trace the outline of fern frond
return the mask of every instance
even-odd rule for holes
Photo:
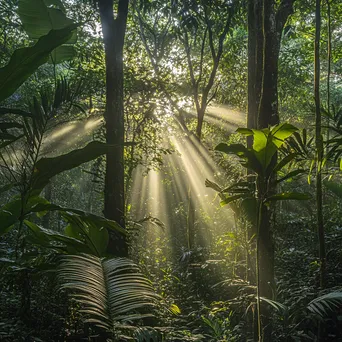
[[[115,322],[140,319],[144,317],[152,316],[160,301],[160,297],[156,294],[150,281],[140,272],[139,268],[135,263],[128,259],[124,258],[102,259],[95,256],[82,254],[84,255],[72,255],[62,256],[58,271],[58,278],[62,289],[70,290],[74,299],[82,305],[81,311],[87,316],[87,322],[95,324],[97,326],[106,330],[113,330]]]

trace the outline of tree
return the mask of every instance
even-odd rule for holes
[[[326,259],[323,214],[323,204],[322,181],[322,166],[324,149],[323,148],[322,123],[321,113],[320,92],[320,48],[321,26],[321,0],[316,0],[316,6],[315,15],[316,19],[315,32],[315,48],[314,71],[314,89],[315,105],[316,127],[315,137],[317,158],[316,181],[316,194],[317,216],[317,229],[319,245],[320,273],[320,284],[321,288],[325,288]]]
[[[105,189],[104,190],[104,214],[106,218],[114,220],[125,228],[125,220],[124,216],[125,210],[124,163],[124,109],[123,86],[123,50],[128,11],[128,0],[118,0],[116,17],[114,19],[114,0],[100,0],[98,2],[105,48],[106,74],[106,107],[105,111],[106,133],[106,143],[116,146],[112,151],[108,152],[106,156]],[[126,256],[128,251],[126,242],[118,236],[112,235],[109,246],[109,251],[114,252],[118,255],[122,256]],[[118,243],[118,239],[122,240]]]
[[[151,11],[151,7],[145,10],[143,6],[136,6],[137,18],[139,22],[139,32],[155,73],[160,80],[164,79],[163,70],[167,64],[174,63],[166,52],[167,48],[172,42],[177,48],[177,52],[183,56],[187,63],[181,67],[187,75],[184,83],[196,109],[196,126],[194,130],[197,138],[201,139],[204,116],[210,102],[215,98],[218,89],[217,78],[219,67],[224,51],[226,39],[233,26],[233,21],[240,1],[234,1],[229,4],[217,2],[197,1],[191,2],[181,1],[177,3],[173,3],[171,7],[159,4],[160,8],[153,7],[152,11],[157,11],[151,23],[151,14],[147,15],[143,12]],[[188,128],[185,122],[186,111],[178,105],[178,100],[174,100],[172,92],[165,84],[161,82],[161,88],[174,109],[178,111],[177,120],[187,132]],[[164,57],[168,57],[167,63],[163,62]]]

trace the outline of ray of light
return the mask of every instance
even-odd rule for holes
[[[215,180],[215,175],[219,175],[222,171],[216,164],[207,148],[193,136],[184,135],[180,130],[168,137],[176,152],[170,155],[164,156],[164,164],[160,172],[152,171],[145,177],[147,184],[144,190],[133,183],[141,183],[141,176],[136,172],[133,181],[132,203],[140,200],[144,205],[136,205],[137,213],[140,217],[150,214],[162,220],[166,225],[166,232],[173,241],[177,241],[178,247],[187,247],[187,223],[189,203],[192,203],[197,244],[201,245],[210,244],[213,229],[220,226],[220,232],[224,226],[225,231],[233,228],[233,216],[230,210],[219,207],[216,191],[205,187],[205,179]]]
[[[44,139],[43,144],[42,154],[44,155],[57,154],[55,153],[61,154],[66,152],[72,147],[77,147],[88,142],[92,139],[92,133],[101,125],[102,119],[101,117],[92,117],[85,120],[76,121],[61,125],[52,130]]]

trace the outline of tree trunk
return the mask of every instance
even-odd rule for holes
[[[321,0],[316,0],[316,18],[315,41],[314,79],[315,110],[316,116],[316,146],[317,160],[316,183],[316,192],[317,214],[317,226],[319,245],[320,273],[320,284],[321,288],[325,288],[326,268],[326,263],[325,240],[323,217],[323,205],[322,182],[322,176],[321,169],[323,157],[323,142],[321,122],[320,93],[320,46],[321,24]]]
[[[247,122],[247,127],[251,129],[257,129],[257,123],[258,111],[260,99],[262,82],[263,41],[262,22],[262,0],[249,0],[248,5],[248,99]],[[255,256],[247,258],[247,280],[252,284],[256,284],[255,273],[256,275],[255,266]],[[249,242],[257,233],[256,222],[248,222],[247,227],[247,238]],[[253,140],[251,136],[247,138],[247,143],[248,149],[252,147]],[[254,183],[256,178],[250,174],[249,181]],[[255,245],[250,248],[254,249]],[[248,175],[251,172],[247,171]]]
[[[105,111],[106,133],[106,140],[108,144],[115,145],[111,151],[106,155],[106,167],[104,197],[104,214],[106,218],[113,220],[120,224],[124,229],[125,225],[124,210],[125,205],[124,182],[124,131],[123,76],[123,49],[128,10],[128,0],[119,0],[116,18],[114,20],[113,7],[113,0],[99,0],[99,8],[103,34],[105,51],[106,69],[106,107]],[[128,252],[127,244],[124,238],[111,232],[108,251],[119,256],[127,256]]]
[[[261,0],[249,0],[248,7],[248,100],[247,123],[247,127],[253,129],[257,128],[257,121],[261,90],[262,83],[263,39],[262,24],[262,4]],[[248,139],[248,144],[251,148],[252,139]]]
[[[281,38],[284,26],[289,16],[293,11],[293,4],[294,0],[282,0],[276,10],[276,0],[263,0],[263,13],[262,17],[263,33],[263,49],[262,88],[258,116],[258,129],[262,129],[279,123],[278,104],[278,63],[280,50]],[[260,221],[257,246],[258,256],[258,296],[274,299],[275,295],[274,262],[274,243],[272,233],[272,216],[274,212],[274,207],[269,207],[262,204],[260,212]],[[271,341],[272,335],[272,325],[270,319],[269,307],[265,305],[261,305],[261,310],[260,314],[261,320],[259,328],[259,340],[267,341]],[[259,196],[262,200],[266,192],[271,193],[276,189],[265,189],[264,179],[259,179],[257,184]],[[271,162],[275,165],[277,157],[276,154]]]
[[[202,108],[198,111],[197,116],[196,134],[196,137],[199,139],[197,140],[201,140],[201,135],[202,131],[203,123],[206,107],[204,108]]]

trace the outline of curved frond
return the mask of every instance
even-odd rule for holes
[[[342,306],[342,292],[332,292],[325,295],[319,296],[321,297],[316,298],[309,303],[307,307],[309,311],[322,317],[326,316],[330,313],[335,310],[335,311]]]
[[[136,264],[130,260],[125,258],[102,259],[95,256],[82,254],[84,255],[72,255],[62,256],[58,271],[58,276],[62,289],[66,289],[71,291],[74,299],[80,303],[82,307],[82,311],[88,317],[87,321],[107,330],[113,329],[115,322],[139,319],[144,317],[153,315],[151,312],[157,307],[160,298],[155,292],[151,283],[141,272]]]

